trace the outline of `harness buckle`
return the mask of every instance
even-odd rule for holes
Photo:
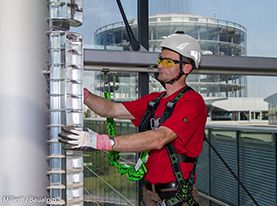
[[[170,102],[167,103],[167,108],[174,108],[172,107],[176,104],[175,103],[170,101]]]
[[[147,104],[151,107],[153,107],[156,103],[157,102],[151,101]]]

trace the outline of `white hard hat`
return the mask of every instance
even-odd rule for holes
[[[192,37],[185,34],[179,33],[175,33],[177,34],[172,34],[170,35],[161,42],[160,47],[162,47],[167,48],[176,52],[185,57],[190,58],[194,61],[195,66],[197,69],[201,59],[201,51],[200,46],[196,39],[192,38]]]

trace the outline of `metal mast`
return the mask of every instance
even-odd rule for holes
[[[81,151],[68,151],[63,150],[62,146],[58,141],[58,135],[63,125],[70,125],[83,129],[83,111],[82,107],[83,103],[82,91],[83,73],[83,48],[82,35],[75,33],[69,31],[71,26],[75,27],[81,25],[83,21],[83,4],[82,0],[48,0],[48,4],[49,16],[48,20],[49,30],[48,34],[49,42],[48,53],[49,51],[49,60],[48,64],[49,72],[49,94],[50,98],[49,107],[50,118],[49,133],[49,154],[48,158],[49,164],[49,186],[48,186],[50,198],[48,205],[52,205],[83,206],[83,155]]]

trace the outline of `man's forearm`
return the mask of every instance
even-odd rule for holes
[[[99,115],[103,116],[104,117],[111,117],[112,114],[108,113],[110,112],[113,105],[113,102],[109,100],[107,100],[102,97],[101,97],[89,92],[87,95],[87,96],[84,101],[84,104],[89,107],[92,111]]]
[[[165,127],[160,127],[159,129],[136,133],[128,135],[124,135],[115,137],[115,143],[112,149],[115,151],[128,152],[138,152],[155,149],[161,149],[163,146],[172,141],[177,137],[176,134],[169,129]]]

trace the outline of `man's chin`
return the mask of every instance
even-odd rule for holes
[[[159,75],[157,79],[162,82],[166,82],[170,80],[169,79],[160,77]]]

